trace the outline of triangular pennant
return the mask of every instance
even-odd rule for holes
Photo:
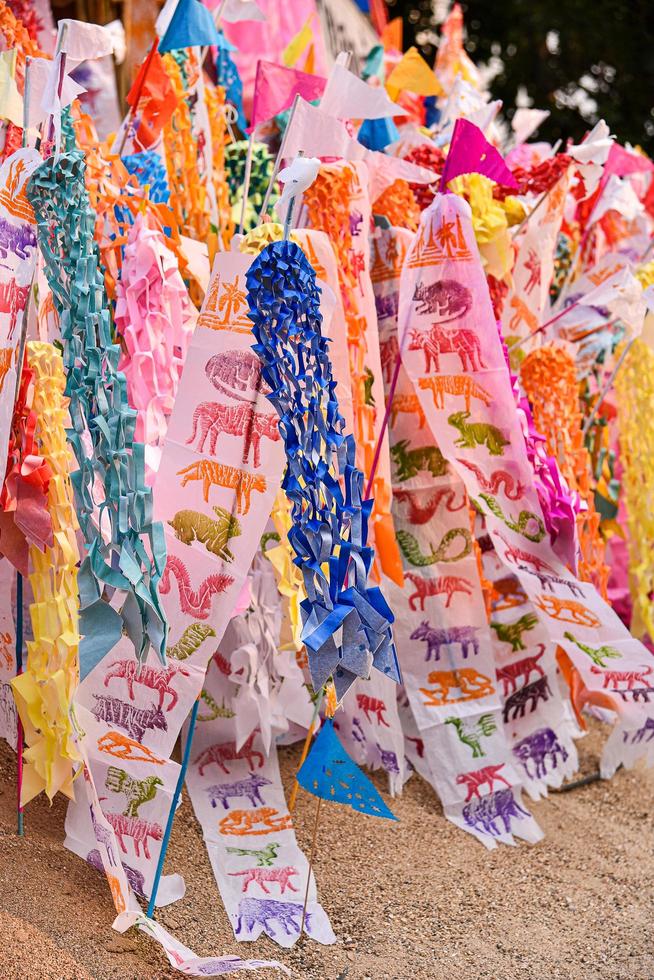
[[[451,180],[462,174],[479,173],[504,186],[517,188],[517,182],[498,151],[488,142],[480,129],[468,120],[460,118],[456,121],[440,185],[442,192]]]
[[[179,0],[166,31],[159,44],[159,51],[163,53],[169,51],[192,47],[202,47],[218,45],[220,38],[212,16],[208,9],[198,0]]]
[[[250,132],[262,122],[266,121],[291,106],[296,96],[300,95],[309,102],[320,97],[324,91],[326,82],[324,78],[293,69],[284,67],[271,62],[260,60],[257,65]]]
[[[434,73],[415,47],[411,47],[404,55],[401,60],[395,67],[387,80],[386,88],[391,98],[395,100],[403,90],[427,96],[443,94],[443,90]]]
[[[392,820],[398,820],[384,802],[376,788],[346,752],[335,731],[332,719],[327,719],[324,723],[297,775],[297,781],[305,790],[322,799],[346,805],[360,812]]]

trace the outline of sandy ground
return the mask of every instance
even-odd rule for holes
[[[542,843],[488,851],[445,820],[432,790],[414,775],[401,799],[392,802],[399,824],[358,815],[338,806],[323,805],[315,869],[322,898],[340,941],[330,948],[305,939],[291,951],[281,950],[268,940],[239,944],[234,940],[213,879],[199,829],[187,798],[177,816],[168,867],[184,874],[188,885],[184,901],[157,913],[162,923],[199,955],[233,953],[281,960],[289,966],[294,980],[589,980],[647,980],[654,977],[653,906],[654,892],[654,774],[635,770],[532,805],[546,836]],[[27,809],[25,839],[14,836],[14,759],[4,744],[0,754],[0,976],[5,980],[171,980],[178,977],[154,942],[135,932],[120,936],[111,930],[112,907],[104,878],[62,847],[65,803],[37,800]],[[295,821],[301,844],[308,849],[315,801],[301,793]],[[580,743],[583,772],[594,770],[602,739],[596,730]],[[286,786],[290,784],[300,748],[282,749],[281,762]],[[282,975],[268,970],[257,975],[274,978]]]

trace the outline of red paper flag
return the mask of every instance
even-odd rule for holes
[[[488,142],[480,129],[466,119],[458,118],[455,124],[448,154],[441,179],[440,190],[444,191],[449,181],[460,175],[474,172],[479,173],[502,185],[518,189],[517,182],[498,151]]]
[[[258,124],[270,119],[291,106],[297,94],[309,102],[321,97],[326,84],[326,79],[300,71],[288,68],[266,61],[259,60],[257,66],[251,124],[248,132],[252,132]]]
[[[164,67],[163,59],[154,46],[141,66],[127,97],[127,101],[139,119],[139,126],[134,139],[143,149],[147,149],[156,141],[163,127],[172,115],[179,101],[178,97]]]

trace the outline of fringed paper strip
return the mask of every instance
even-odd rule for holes
[[[23,806],[44,789],[50,800],[60,791],[72,799],[74,771],[81,760],[75,745],[73,730],[69,715],[79,678],[79,600],[77,584],[78,550],[76,536],[77,525],[70,474],[71,456],[66,439],[66,426],[68,422],[67,400],[64,396],[65,380],[61,355],[51,344],[30,341],[27,346],[27,365],[33,376],[33,410],[36,417],[35,439],[51,473],[48,485],[47,506],[52,521],[53,541],[44,551],[32,544],[30,551],[32,602],[30,606],[33,640],[27,642],[27,662],[25,671],[13,683],[27,744],[21,801]]]
[[[247,277],[250,312],[264,379],[272,389],[269,397],[280,417],[280,432],[286,446],[288,467],[282,486],[293,503],[293,523],[289,536],[303,574],[308,599],[302,605],[304,625],[303,638],[310,652],[310,669],[316,691],[333,675],[339,700],[357,677],[368,677],[372,665],[395,680],[400,680],[390,628],[393,617],[379,590],[366,584],[374,553],[367,545],[367,523],[372,503],[362,502],[363,474],[354,466],[354,438],[342,435],[343,421],[335,401],[326,341],[321,334],[321,320],[315,274],[297,244],[281,242],[269,245],[253,263]]]
[[[83,676],[117,641],[124,627],[140,659],[144,659],[150,646],[163,658],[166,640],[166,624],[157,591],[165,552],[162,527],[153,522],[151,491],[145,486],[144,447],[133,441],[135,414],[127,402],[125,378],[117,369],[120,350],[112,341],[103,277],[93,236],[95,221],[84,182],[84,161],[79,150],[46,159],[31,178],[27,193],[37,216],[40,244],[61,327],[72,427],[70,438],[79,468],[73,477],[78,517],[88,552],[82,562],[78,576],[82,609],[80,659]],[[127,594],[119,612],[102,598],[106,588]]]

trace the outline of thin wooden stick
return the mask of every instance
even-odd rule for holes
[[[609,378],[601,390],[583,427],[582,433],[585,438],[592,425],[602,403],[614,382],[617,375],[624,361],[636,338],[632,338],[625,346],[618,359]]]
[[[16,676],[20,676],[23,672],[23,578],[20,572],[17,572],[16,591],[16,643],[15,647],[16,663]],[[18,715],[17,726],[17,836],[24,836],[24,809],[21,803],[21,799],[23,779],[23,748],[24,734],[20,715]]]
[[[250,183],[251,179],[252,161],[256,127],[254,127],[249,135],[245,167],[243,194],[240,221],[238,231],[239,235],[243,234]]]
[[[301,937],[304,929],[312,869],[314,858],[318,831],[322,801],[322,797],[318,797],[310,853],[308,867],[307,878],[299,937]]]
[[[285,152],[288,137],[300,97],[296,95],[293,103],[284,134],[275,162],[272,174],[266,192],[262,206],[258,216],[259,223],[266,212],[269,205],[270,198]]]
[[[313,730],[325,695],[325,685],[323,685],[318,693],[311,722],[306,736],[298,766],[297,771],[301,768],[308,754],[313,734]],[[299,785],[296,774],[293,787],[289,796],[289,800],[288,807],[290,812],[294,811]]]

